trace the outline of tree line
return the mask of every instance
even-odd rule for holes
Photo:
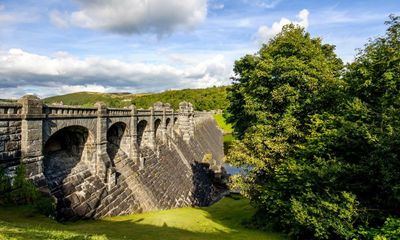
[[[179,102],[186,101],[191,102],[197,111],[209,110],[226,109],[228,105],[226,87],[209,87],[211,88],[199,89],[170,90],[159,93],[135,94],[123,93],[122,94],[81,92],[46,98],[44,102],[49,104],[54,103],[59,103],[61,102],[66,105],[75,105],[93,107],[95,103],[100,101],[105,103],[110,107],[127,107],[134,104],[138,108],[142,108],[146,109],[152,106],[156,102],[160,101],[164,103],[170,103],[174,109],[179,109]]]

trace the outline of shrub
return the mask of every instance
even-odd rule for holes
[[[38,190],[30,180],[26,179],[25,169],[23,165],[19,165],[16,170],[16,175],[12,178],[5,175],[4,170],[0,170],[0,205],[31,205],[39,212],[47,216],[53,215],[55,211],[55,202],[53,198],[47,194],[39,192]]]

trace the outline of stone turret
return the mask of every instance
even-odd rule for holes
[[[161,102],[157,102],[153,104],[153,109],[156,111],[163,110],[164,104]]]

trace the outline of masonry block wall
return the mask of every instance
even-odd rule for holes
[[[10,117],[0,120],[0,154],[1,164],[3,168],[13,167],[18,164],[21,157],[21,118],[15,117],[21,113],[21,109],[18,105],[8,104],[1,109],[3,113],[7,114]]]
[[[133,106],[126,109],[112,109],[98,102],[94,108],[85,108],[65,106],[46,106],[35,96],[26,96],[13,104],[0,104],[0,167],[11,177],[16,166],[22,164],[26,166],[27,175],[41,190],[50,194],[57,200],[57,215],[59,219],[94,218],[186,206],[205,206],[220,198],[226,190],[224,183],[222,132],[218,129],[211,115],[196,115],[191,104],[183,102],[176,113],[169,104],[157,103],[150,109],[137,109]]]

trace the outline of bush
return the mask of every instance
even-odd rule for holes
[[[376,229],[372,228],[367,229],[363,228],[360,228],[359,233],[362,237],[366,239],[381,240],[400,239],[400,219],[398,218],[387,218],[384,224],[381,228]]]
[[[53,215],[55,211],[55,203],[54,199],[50,196],[44,193],[39,192],[32,182],[26,179],[25,169],[23,165],[19,165],[16,170],[14,178],[9,177],[5,175],[4,170],[1,170],[0,175],[0,205],[31,205],[39,212],[47,216]]]

